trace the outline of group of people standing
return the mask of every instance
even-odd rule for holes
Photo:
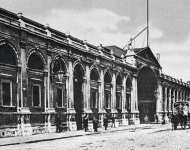
[[[83,126],[86,133],[89,129],[88,128],[88,116],[86,113],[83,119]],[[98,132],[98,128],[99,120],[98,121],[97,117],[93,116],[93,126],[94,132]]]
[[[98,132],[99,121],[97,117],[95,116],[93,116],[93,122],[92,120],[94,132]],[[86,133],[88,130],[88,119],[89,119],[87,114],[86,113],[83,119],[83,126]],[[103,125],[105,129],[106,130],[107,130],[109,121],[109,118],[106,116],[104,116],[103,121]],[[111,121],[112,123],[111,127],[115,127],[115,117],[111,117]]]

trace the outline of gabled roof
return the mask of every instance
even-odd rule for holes
[[[146,60],[150,61],[154,64],[158,66],[160,69],[161,67],[161,66],[157,59],[150,48],[151,47],[145,47],[143,48],[137,48],[133,49],[135,54],[140,57]]]

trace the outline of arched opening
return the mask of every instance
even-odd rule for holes
[[[28,67],[32,69],[43,70],[44,69],[44,65],[41,57],[36,53],[32,53],[29,58],[28,63]]]
[[[129,77],[126,82],[126,100],[125,109],[129,112],[127,113],[131,113],[131,95],[132,85],[131,80]]]
[[[0,74],[1,72],[0,81],[0,103],[1,111],[5,111],[9,112],[13,110],[15,111],[16,110],[11,108],[16,108],[20,106],[20,101],[17,96],[17,92],[18,92],[17,88],[19,87],[19,82],[17,85],[17,67],[16,69],[17,63],[17,57],[16,52],[13,47],[4,41],[5,42],[1,42],[0,47]],[[17,124],[17,114],[11,113],[6,113],[0,116],[0,125],[1,127],[5,126],[7,128],[15,128]]]
[[[121,112],[122,108],[122,78],[119,74],[116,79],[116,107],[119,112]]]
[[[146,67],[147,68],[143,68],[139,73],[137,82],[138,86],[138,105],[140,121],[142,123],[148,122],[152,122],[154,121],[154,117],[156,113],[156,98],[155,94],[157,89],[157,81],[154,73],[151,69]]]
[[[97,69],[96,70],[95,68],[91,70],[90,77],[90,107],[93,113],[98,113],[98,109],[99,95],[99,91],[98,93],[99,89],[99,83],[98,85],[99,75]]]
[[[12,47],[7,44],[4,44],[0,46],[0,63],[5,64],[16,65],[17,63],[17,61],[15,53]]]
[[[83,79],[84,73],[83,69],[81,65],[77,64],[74,69],[74,76],[73,80],[74,86],[74,106],[76,113],[76,118],[77,130],[83,129],[82,128],[82,115],[84,108],[84,101],[83,103],[84,99],[82,98],[84,98],[83,93]]]
[[[57,58],[59,59],[54,60],[52,70],[54,74],[56,74],[60,71],[63,71],[63,74],[67,73],[66,72],[66,67],[64,62],[61,58]]]
[[[111,107],[111,83],[112,79],[110,73],[108,72],[107,71],[104,77],[104,108],[108,111],[110,111]]]
[[[62,108],[66,108],[67,107],[66,94],[66,67],[64,61],[60,58],[56,59],[55,59],[52,64],[52,71],[53,75],[52,78],[57,78],[51,81],[53,81],[52,85],[53,84],[54,100],[54,104],[55,106],[58,110]],[[54,82],[57,81],[59,82]]]

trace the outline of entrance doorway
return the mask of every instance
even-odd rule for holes
[[[83,78],[84,72],[82,67],[79,64],[75,66],[74,71],[74,76],[73,80],[74,86],[74,106],[76,113],[76,118],[77,130],[81,130],[82,128],[82,114],[84,109],[83,98]]]
[[[137,81],[138,87],[138,105],[139,113],[140,123],[153,122],[155,118],[156,110],[156,97],[155,92],[157,89],[157,81],[154,72],[149,68],[143,68],[139,73]]]

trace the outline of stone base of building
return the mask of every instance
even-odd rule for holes
[[[129,125],[129,122],[127,118],[123,118],[122,121],[122,125],[124,126]]]
[[[68,124],[68,130],[71,131],[76,131],[77,130],[77,126],[75,121],[70,121]]]
[[[164,112],[157,112],[156,114],[158,119],[158,123],[162,123],[164,119]],[[155,120],[155,122],[156,122],[156,121]]]
[[[129,120],[129,125],[134,124],[140,124],[139,113],[131,113]]]

